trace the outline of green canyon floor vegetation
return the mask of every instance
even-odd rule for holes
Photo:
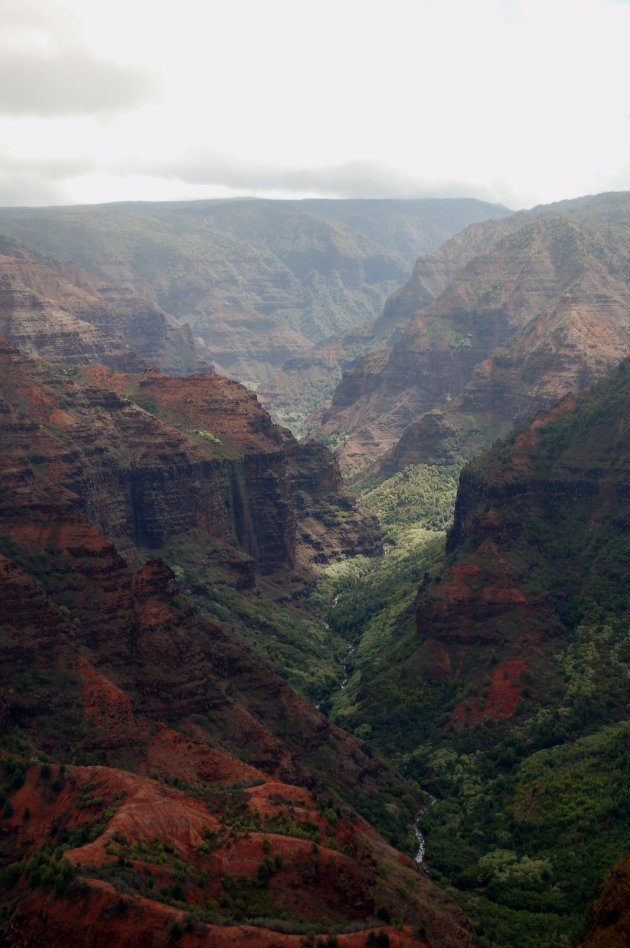
[[[445,533],[452,516],[460,465],[439,468],[418,465],[378,485],[363,484],[358,499],[380,517],[385,553],[377,562],[360,556],[326,566],[308,599],[279,603],[272,587],[241,592],[219,582],[210,592],[192,596],[197,605],[245,640],[299,692],[333,720],[380,751],[407,781],[407,792],[394,820],[388,820],[381,802],[361,812],[411,856],[418,848],[412,826],[400,817],[436,797],[422,818],[427,866],[433,879],[454,896],[471,919],[480,948],[560,948],[569,946],[606,871],[630,849],[630,810],[627,797],[629,765],[627,712],[630,660],[630,637],[626,623],[608,611],[576,625],[569,642],[551,657],[540,681],[524,680],[522,697],[512,716],[458,730],[448,727],[453,708],[477,697],[475,690],[455,679],[425,683],[413,667],[418,641],[413,607],[421,584],[445,570]],[[195,588],[194,542],[182,549],[168,551],[183,585]],[[548,707],[530,699],[535,691],[547,694]],[[490,686],[490,679],[478,683],[481,693]]]
[[[446,468],[414,467],[377,486],[368,485],[357,495],[360,502],[374,511],[381,519],[385,554],[376,561],[362,555],[326,565],[309,597],[291,599],[269,579],[259,578],[254,589],[237,589],[225,568],[216,567],[205,537],[196,536],[194,531],[155,551],[169,563],[184,594],[203,613],[215,620],[269,664],[305,699],[361,738],[370,739],[370,726],[360,727],[345,710],[344,696],[354,694],[363,669],[372,677],[380,663],[387,663],[400,643],[401,627],[406,629],[405,636],[412,635],[412,606],[425,571],[442,558],[446,526],[452,516],[459,470],[458,464]],[[386,813],[380,800],[370,808],[358,807],[393,843],[411,855],[418,849],[411,821],[424,796],[414,780],[395,788],[395,799]]]
[[[330,696],[326,706],[332,718],[379,749],[401,773],[436,798],[421,819],[430,875],[457,899],[473,924],[479,948],[569,948],[608,870],[630,850],[630,809],[628,805],[630,681],[630,639],[626,571],[628,559],[625,511],[621,503],[594,523],[583,505],[573,503],[563,481],[573,461],[579,471],[586,443],[596,459],[603,421],[616,415],[609,402],[621,399],[615,387],[604,386],[587,402],[585,411],[564,417],[544,431],[535,471],[560,498],[542,514],[529,506],[500,509],[505,522],[502,562],[510,564],[530,597],[557,595],[566,635],[538,645],[533,669],[523,668],[519,676],[519,698],[511,714],[471,718],[466,727],[452,727],[453,711],[482,707],[505,661],[499,644],[480,641],[469,652],[466,682],[458,675],[427,678],[421,661],[413,608],[419,585],[439,579],[450,562],[471,563],[460,550],[447,557],[439,533],[416,546],[404,542],[428,527],[421,511],[413,510],[413,490],[400,475],[370,494],[385,533],[396,545],[382,563],[339,592],[327,621],[354,644],[347,685]],[[509,438],[471,465],[483,474],[475,483],[481,491],[496,477],[501,452],[510,457],[514,446]],[[611,471],[624,462],[620,453],[612,455]],[[569,452],[560,468],[555,460],[567,447]],[[400,493],[389,494],[397,482]]]
[[[459,465],[442,468],[417,465],[375,487],[366,487],[357,495],[361,503],[375,512],[381,522],[385,555],[377,561],[361,555],[326,565],[308,599],[289,599],[270,579],[258,578],[255,589],[238,589],[225,568],[212,565],[215,559],[206,536],[182,535],[156,552],[170,564],[182,591],[201,611],[244,640],[274,668],[295,690],[313,704],[330,703],[348,672],[348,649],[361,646],[361,653],[374,657],[386,644],[401,617],[411,607],[424,573],[443,548],[445,527],[452,517]],[[367,636],[364,624],[371,624],[371,636]]]

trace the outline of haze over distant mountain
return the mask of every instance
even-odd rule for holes
[[[122,370],[138,370],[146,358],[169,373],[184,374],[203,364],[194,354],[193,342],[187,327],[181,327],[154,304],[137,298],[128,290],[122,289],[91,275],[72,262],[30,251],[8,239],[0,237],[0,333],[22,350],[53,362],[81,365],[97,362]]]
[[[93,258],[89,268],[2,237],[0,260],[0,321],[12,341],[0,344],[0,584],[4,606],[0,630],[0,941],[77,947],[93,936],[121,943],[252,945],[256,948],[384,944],[402,948],[481,945],[568,946],[584,917],[579,941],[616,936],[627,871],[621,862],[592,914],[583,911],[604,872],[630,850],[627,798],[629,689],[628,414],[630,387],[630,195],[604,195],[472,224],[418,263],[378,316],[317,343],[311,338],[273,380],[289,411],[292,386],[315,404],[322,375],[348,365],[318,436],[337,448],[346,469],[375,475],[354,489],[377,509],[382,526],[343,484],[339,465],[325,446],[275,425],[253,392],[213,371],[184,319],[210,303],[223,350],[270,371],[297,334],[278,318],[283,308],[309,325],[333,297],[356,319],[414,242],[414,227],[379,204],[344,202],[335,221],[325,201],[308,208],[253,201],[10,212],[13,222]],[[462,469],[452,529],[443,545],[460,463],[498,435],[507,435]],[[420,819],[431,877],[412,862]],[[266,334],[239,344],[238,320],[266,327]],[[246,249],[244,270],[227,255]],[[379,228],[389,233],[390,250],[375,240]]]
[[[37,251],[73,260],[91,274],[156,305],[179,323],[191,326],[196,355],[225,374],[256,385],[268,379],[288,358],[341,329],[369,321],[378,315],[387,296],[405,280],[418,254],[429,252],[469,222],[510,213],[504,208],[473,200],[271,201],[247,200],[130,204],[44,209],[17,208],[0,210],[0,232]]]

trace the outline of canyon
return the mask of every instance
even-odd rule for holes
[[[0,721],[0,938],[7,944],[155,944],[404,946],[537,945],[599,944],[614,916],[622,933],[625,862],[619,862],[602,897],[582,919],[595,885],[630,849],[624,796],[628,715],[627,493],[630,329],[628,195],[602,195],[514,214],[476,202],[206,202],[0,211],[0,498]],[[431,487],[445,496],[462,464],[453,518],[441,499],[431,508]],[[412,859],[417,831],[425,842],[426,866]],[[311,436],[299,440],[268,413]],[[377,502],[381,522],[362,500]]]
[[[209,373],[180,380],[152,370],[135,379],[102,367],[53,369],[4,343],[1,354],[2,486],[0,493],[2,603],[1,652],[3,744],[2,937],[9,944],[18,932],[21,944],[82,945],[86,936],[120,944],[167,944],[176,931],[185,945],[209,938],[218,944],[299,945],[302,933],[331,930],[349,948],[386,929],[393,945],[417,945],[420,926],[430,944],[471,943],[465,916],[413,863],[386,843],[344,799],[397,806],[406,786],[387,764],[304,702],[259,658],[196,610],[180,595],[174,573],[151,550],[196,524],[226,570],[236,571],[240,582],[255,583],[258,573],[282,575],[283,589],[301,588],[318,562],[340,554],[345,543],[375,553],[380,539],[375,522],[359,513],[326,449],[299,446],[288,432],[275,427],[245,388]],[[155,405],[160,418],[131,400],[130,394]],[[386,920],[396,915],[400,929],[378,921],[377,908]]]
[[[508,215],[508,209],[476,200],[424,200],[342,201],[310,200],[300,201],[241,200],[118,204],[69,208],[5,208],[0,210],[0,233],[38,253],[74,261],[98,281],[156,307],[188,335],[183,354],[170,351],[168,363],[158,359],[159,367],[178,374],[187,373],[186,361],[194,357],[255,388],[269,379],[288,359],[309,350],[317,340],[377,317],[386,298],[406,277],[419,252],[429,252],[470,222]],[[138,334],[127,342],[132,348],[146,345]],[[142,330],[151,337],[156,328]]]
[[[354,670],[342,695],[334,699],[334,717],[353,733],[364,735],[433,794],[437,802],[423,815],[422,830],[433,877],[457,889],[459,903],[490,944],[570,944],[579,928],[585,944],[614,943],[616,918],[622,933],[626,922],[617,906],[608,931],[605,913],[588,907],[605,876],[610,886],[610,904],[619,904],[624,883],[624,861],[607,876],[612,864],[624,859],[630,847],[630,828],[623,803],[628,729],[628,499],[630,362],[626,359],[610,374],[579,395],[570,395],[524,422],[461,470],[453,521],[442,553],[416,554],[416,589],[410,597],[399,566],[398,595],[407,595],[405,612],[385,590],[397,581],[395,568],[384,574],[380,586],[365,581],[339,599],[339,616],[357,615]],[[377,603],[363,620],[360,604],[370,597]],[[381,632],[380,649],[374,647],[375,630],[385,630]],[[536,928],[545,912],[547,923]]]
[[[472,227],[449,241],[431,257],[418,259],[410,282],[388,301],[382,320],[408,318],[394,344],[367,355],[343,377],[312,436],[335,447],[343,470],[361,472],[375,464],[386,475],[415,463],[443,463],[471,457],[528,415],[548,406],[564,394],[580,390],[608,372],[628,353],[627,228],[623,217],[628,197],[621,195],[615,203],[607,196],[551,207]]]

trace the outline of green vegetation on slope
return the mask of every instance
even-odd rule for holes
[[[451,522],[459,475],[463,462],[444,466],[438,466],[422,464],[412,465],[372,488],[367,478],[359,493],[361,502],[377,514],[385,540],[405,549],[410,549],[418,545],[414,539],[414,530],[443,532]]]
[[[182,592],[205,615],[214,620],[263,659],[301,695],[314,705],[321,702],[336,685],[343,673],[343,663],[346,650],[345,641],[315,615],[306,614],[299,602],[288,601],[277,586],[260,576],[254,589],[240,589],[234,586],[234,578],[220,567],[209,567],[207,538],[202,547],[193,531],[188,537],[181,536],[159,550],[159,554],[171,565]]]
[[[630,647],[628,587],[629,541],[626,501],[628,477],[627,406],[630,400],[630,365],[624,364],[613,378],[594,387],[589,396],[532,430],[526,425],[468,466],[461,477],[468,496],[445,556],[439,541],[403,550],[405,541],[427,521],[401,475],[367,495],[381,519],[386,538],[401,542],[396,551],[339,593],[330,623],[355,643],[347,688],[330,698],[331,716],[384,752],[400,771],[437,797],[422,819],[427,863],[434,879],[454,894],[472,921],[480,946],[568,947],[594,891],[609,867],[630,850],[630,811],[627,791],[630,694]],[[500,630],[514,630],[524,620],[490,612],[496,641],[480,639],[458,659],[457,673],[427,675],[412,609],[419,588],[434,588],[455,567],[473,566],[480,576],[471,594],[479,596],[498,566],[548,615],[554,638],[522,645],[523,666],[513,684],[520,697],[513,710],[495,719],[476,713],[508,673]],[[452,727],[454,710],[467,707],[466,726]],[[544,632],[544,612],[532,616]]]
[[[567,945],[595,888],[608,868],[630,848],[630,813],[627,806],[628,722],[604,724],[583,736],[574,709],[562,707],[557,713],[544,709],[511,730],[487,723],[458,739],[432,740],[416,748],[414,758],[438,800],[423,820],[429,866],[436,881],[456,888],[459,900],[485,945]]]
[[[332,717],[364,739],[372,742],[406,775],[438,798],[422,819],[427,859],[433,878],[454,894],[473,923],[481,945],[499,948],[514,944],[529,946],[568,946],[592,893],[608,868],[630,849],[630,811],[627,804],[628,721],[609,724],[609,714],[618,715],[621,700],[628,701],[630,638],[625,625],[608,623],[595,627],[579,627],[564,654],[557,656],[559,675],[565,675],[566,685],[560,708],[528,708],[526,697],[520,702],[521,723],[484,721],[469,731],[443,730],[449,716],[443,712],[466,697],[461,683],[444,681],[425,688],[411,673],[409,659],[418,643],[411,617],[388,628],[381,617],[395,614],[391,606],[359,620],[354,674],[345,689],[330,700]],[[378,570],[361,578],[348,594],[341,594],[336,608],[347,614],[358,601],[373,604],[369,593],[378,586],[403,608],[414,601],[406,579]],[[430,550],[425,551],[430,570]]]
[[[374,668],[380,661],[387,667],[394,653],[403,659],[408,634],[413,637],[412,606],[424,573],[441,559],[445,534],[438,528],[451,518],[458,473],[457,466],[441,469],[418,466],[364,494],[361,498],[381,515],[388,552],[379,562],[361,555],[325,566],[308,600],[290,600],[270,581],[258,576],[256,589],[235,588],[234,579],[224,568],[212,567],[212,553],[194,532],[157,551],[171,565],[183,593],[201,612],[213,619],[269,664],[301,695],[366,740],[371,738],[370,728],[355,727],[346,697],[355,694],[365,668],[376,677]],[[361,812],[391,840],[411,854],[417,846],[410,822],[423,796],[412,780],[390,788],[390,803],[375,799],[371,808],[359,805]]]
[[[355,712],[366,703],[382,710],[390,705],[407,704],[410,700],[409,714],[414,715],[418,708],[413,688],[404,698],[399,683],[394,687],[390,681],[385,683],[389,669],[406,659],[415,639],[413,608],[418,589],[425,577],[441,565],[444,546],[444,527],[451,520],[460,465],[444,467],[415,465],[374,487],[366,485],[360,494],[360,500],[378,515],[386,547],[386,556],[371,569],[358,572],[351,583],[339,582],[331,588],[330,579],[338,574],[336,565],[325,570],[311,599],[311,603],[321,603],[322,591],[326,590],[331,604],[326,617],[331,628],[344,637],[353,650],[346,667],[347,684],[343,689],[332,695],[326,705],[339,723],[366,739],[372,737],[374,726],[381,732],[388,729],[386,717],[378,714],[372,723],[356,719]],[[384,739],[382,746],[387,749],[388,742]]]

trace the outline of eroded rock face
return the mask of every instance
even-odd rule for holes
[[[117,287],[119,292],[150,301],[150,306],[192,330],[187,342],[197,355],[222,373],[257,388],[272,380],[266,396],[277,417],[294,426],[296,405],[301,419],[331,393],[342,372],[360,353],[350,341],[333,372],[328,374],[318,352],[312,360],[308,353],[330,336],[375,319],[388,296],[407,276],[419,253],[428,253],[470,221],[509,215],[508,209],[473,200],[319,200],[305,201],[227,200],[37,209],[6,209],[0,213],[0,231],[38,250],[73,259],[98,280]],[[195,367],[189,354],[188,363],[171,344],[167,361],[143,349],[139,342],[126,342],[167,371],[188,375]],[[298,362],[297,391],[295,369],[281,369],[286,360]],[[306,373],[311,379],[304,390]]]
[[[434,945],[473,944],[464,915],[412,863],[383,842],[366,823],[348,810],[327,813],[312,791],[339,752],[339,766],[325,788],[364,786],[368,795],[381,767],[355,740],[337,730],[214,625],[202,619],[176,597],[172,573],[157,560],[132,573],[109,544],[79,517],[69,522],[67,504],[51,502],[45,510],[24,509],[14,522],[14,557],[43,569],[39,581],[6,557],[0,559],[0,595],[11,611],[0,624],[0,669],[3,734],[22,733],[58,764],[0,764],[2,779],[8,778],[11,807],[3,821],[3,871],[13,864],[10,886],[3,887],[0,937],[8,944],[40,945],[43,931],[50,946],[80,945],[103,937],[122,945],[169,944],[169,928],[185,912],[197,911],[196,935],[221,940],[238,945],[243,911],[230,902],[230,877],[267,894],[267,914],[290,913],[315,927],[361,922],[362,936],[373,927],[376,901],[387,900],[409,927],[392,931],[395,945],[410,946],[418,924],[435,933]],[[250,921],[248,941],[263,946],[297,944],[298,935],[277,934]],[[65,847],[64,863],[36,856],[49,841]],[[76,765],[77,757],[98,759],[99,765]],[[376,862],[387,869],[385,882],[375,872]],[[215,916],[202,911],[210,901],[216,904]],[[174,779],[188,791],[167,786]],[[166,714],[177,730],[164,724]]]
[[[316,929],[359,925],[360,931],[339,935],[339,944],[359,948],[371,930],[387,929],[393,945],[411,946],[421,925],[434,946],[472,945],[470,927],[459,909],[408,859],[390,847],[340,799],[372,800],[394,776],[362,743],[335,727],[217,624],[202,617],[179,593],[173,572],[159,559],[144,556],[140,568],[131,567],[116,548],[131,530],[175,529],[201,500],[179,502],[168,486],[209,480],[217,491],[224,488],[203,445],[223,450],[215,465],[239,464],[240,489],[255,531],[265,529],[267,513],[256,508],[266,503],[278,521],[293,492],[301,494],[309,518],[317,517],[317,496],[335,497],[340,475],[317,446],[308,446],[306,465],[290,435],[273,427],[245,390],[223,379],[213,397],[212,379],[170,380],[152,371],[142,391],[163,414],[178,418],[181,430],[142,409],[114,388],[130,383],[129,377],[95,368],[91,379],[52,372],[4,343],[0,356],[0,713],[3,740],[13,749],[10,761],[0,752],[0,784],[7,787],[10,804],[3,813],[0,942],[26,945],[169,945],[188,912],[199,914],[180,942],[297,947],[303,935],[267,927],[255,919],[289,915]],[[129,470],[145,467],[152,516],[138,517],[150,504],[122,500],[129,492]],[[405,924],[402,930],[375,924],[375,909],[383,904]],[[189,444],[183,432],[209,418],[214,409],[212,440],[197,433]],[[267,485],[253,502],[246,501],[261,479]],[[105,524],[118,532],[116,546],[103,534]],[[171,462],[158,488],[159,466]],[[287,545],[277,552],[287,569]],[[266,896],[255,912],[249,899]],[[295,550],[306,542],[294,531]]]
[[[603,883],[603,890],[596,899],[592,911],[592,917],[585,923],[583,932],[571,943],[577,948],[624,948],[630,941],[630,856],[626,856],[611,869]]]
[[[268,574],[282,570],[308,578],[314,567],[335,555],[377,552],[380,543],[375,518],[359,513],[350,494],[343,488],[336,464],[325,448],[299,445],[287,431],[274,426],[253,395],[238,384],[207,372],[182,380],[152,370],[132,378],[92,366],[80,374],[50,373],[5,346],[2,352],[6,444],[16,466],[15,477],[33,478],[33,466],[44,465],[56,487],[72,496],[75,506],[133,562],[140,563],[148,553],[193,530],[200,529],[231,557],[239,551],[253,562],[255,570]]]
[[[85,365],[96,361],[122,371],[138,371],[146,358],[166,370],[182,374],[198,362],[189,329],[180,327],[153,303],[135,297],[128,289],[116,287],[88,274],[74,263],[32,252],[4,238],[0,238],[0,334],[22,351],[52,362],[70,365]]]
[[[486,716],[497,717],[512,713],[526,685],[522,673],[529,669],[529,702],[549,703],[554,684],[563,692],[554,653],[566,647],[572,630],[583,618],[598,610],[625,616],[628,575],[626,532],[630,517],[627,487],[630,463],[627,415],[630,398],[630,365],[626,359],[612,375],[578,397],[567,397],[552,409],[518,428],[515,433],[466,466],[461,473],[453,527],[447,539],[448,561],[442,575],[422,584],[416,604],[416,626],[420,642],[414,667],[430,680],[456,680],[474,683],[477,697],[455,711],[450,722],[457,726],[474,725]],[[491,679],[485,690],[479,686],[485,678]]]
[[[408,322],[418,311],[427,307],[447,288],[451,278],[471,259],[497,240],[497,235],[511,228],[511,217],[500,223],[495,221],[472,225],[448,241],[430,256],[418,258],[410,279],[387,299],[381,314],[375,319],[328,338],[308,351],[296,354],[259,389],[263,403],[278,417],[301,422],[308,431],[324,426],[320,435],[324,441],[330,436],[343,435],[352,429],[352,446],[341,452],[343,466],[347,469],[356,464],[363,468],[367,459],[382,451],[367,423],[381,412],[378,402],[383,393],[378,391],[380,374],[392,349],[403,333]],[[330,419],[343,417],[345,427],[326,424]],[[354,431],[356,405],[361,415],[359,429]]]
[[[443,263],[443,279],[438,279],[427,261],[419,261],[412,281],[390,304],[393,312],[417,304],[426,307],[411,318],[399,339],[380,356],[369,355],[343,377],[315,437],[324,440],[344,439],[338,454],[343,469],[354,469],[386,454],[381,465],[388,474],[410,463],[440,463],[471,456],[532,412],[542,409],[569,392],[580,390],[611,370],[630,350],[629,300],[625,276],[628,228],[616,222],[613,228],[589,222],[585,211],[583,220],[543,215],[536,219],[518,215],[515,220],[471,228],[478,236],[469,246],[456,238],[430,260]],[[483,247],[494,228],[495,239],[489,249],[471,256],[471,247]],[[429,286],[436,290],[448,278],[448,284],[428,307]],[[459,246],[460,267],[454,266]]]

